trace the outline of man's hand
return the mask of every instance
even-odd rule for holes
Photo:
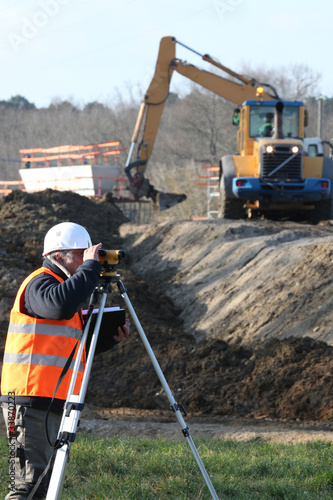
[[[84,251],[83,260],[84,261],[91,259],[94,260],[99,260],[98,254],[98,250],[102,247],[102,243],[100,243],[98,244],[88,248]]]
[[[130,324],[129,319],[126,319],[125,321],[125,325],[122,326],[124,327],[118,327],[118,335],[113,337],[118,342],[120,342],[124,340],[129,336],[130,332]]]

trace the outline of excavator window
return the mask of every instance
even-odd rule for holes
[[[239,125],[240,117],[240,110],[239,108],[235,108],[233,113],[233,117],[232,124],[237,126]]]
[[[275,106],[250,106],[250,137],[272,137],[274,130],[274,124]],[[284,137],[297,138],[299,134],[299,108],[296,106],[291,106],[285,105],[283,113],[283,133]]]
[[[275,110],[274,106],[257,107],[251,106],[250,113],[250,137],[268,137],[272,136],[273,132],[274,120],[274,114]]]
[[[299,136],[299,107],[295,106],[285,106],[283,113],[283,132],[285,137],[298,138]]]

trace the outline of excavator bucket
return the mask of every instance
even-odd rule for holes
[[[165,210],[183,201],[187,198],[185,194],[166,193],[156,190],[153,185],[149,183],[148,179],[144,178],[143,171],[137,171],[133,177],[131,174],[131,169],[146,163],[140,160],[132,163],[127,167],[125,168],[125,172],[130,182],[129,189],[137,201],[142,197],[151,198],[157,210]]]
[[[185,194],[167,193],[162,192],[158,192],[156,199],[156,204],[161,211],[168,209],[177,204],[183,201],[187,198]]]

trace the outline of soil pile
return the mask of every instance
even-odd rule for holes
[[[155,291],[168,297],[179,310],[179,318],[183,321],[185,331],[197,339],[215,337],[235,343],[240,337],[242,343],[261,342],[270,338],[301,337],[308,336],[333,344],[332,326],[333,322],[333,228],[329,221],[316,226],[288,222],[214,220],[176,223],[166,222],[152,227],[144,232],[127,225],[121,226],[121,234],[131,246],[132,266],[138,276],[144,276]]]
[[[166,222],[149,227],[132,227],[111,200],[94,201],[74,194],[46,191],[34,195],[16,192],[2,199],[0,205],[1,242],[0,292],[1,338],[4,343],[10,308],[19,285],[25,276],[39,266],[44,235],[51,226],[66,219],[85,225],[95,243],[102,241],[105,248],[124,248],[127,256],[119,271],[133,305],[164,374],[176,398],[191,414],[330,421],[333,416],[332,277],[332,250],[333,229],[329,223],[315,227],[298,224],[256,221],[243,222],[235,221]],[[168,403],[140,338],[132,326],[132,334],[128,340],[112,350],[96,356],[86,402],[96,408],[167,409]],[[119,292],[114,289],[107,303],[123,305]]]

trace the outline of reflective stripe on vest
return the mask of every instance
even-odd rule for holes
[[[10,323],[8,330],[8,333],[12,333],[19,334],[17,333],[27,334],[50,335],[56,335],[69,337],[79,339],[81,335],[81,329],[79,329],[67,326],[62,327],[61,332],[58,325],[39,324],[29,323],[31,324],[14,323]]]
[[[40,268],[27,277],[22,284],[17,294],[11,314],[5,348],[1,384],[1,391],[4,396],[9,393],[22,396],[52,397],[62,370],[77,341],[81,336],[82,322],[80,314],[76,313],[71,319],[59,321],[47,319],[34,318],[23,313],[21,305],[25,290],[29,282],[36,276],[42,273],[47,273],[56,278],[59,282],[64,282],[61,278],[47,268]],[[72,373],[75,361],[75,357],[55,396],[60,399],[66,399]],[[81,385],[84,367],[85,352],[81,360],[79,372],[74,392],[78,394]]]
[[[26,354],[18,353],[20,354],[8,353],[4,353],[3,363],[7,363],[18,364],[41,365],[60,367],[62,368],[66,365],[67,358],[62,357],[58,356],[42,355],[38,354]],[[83,373],[84,364],[81,360],[79,370]],[[70,366],[70,370],[74,368],[75,361],[73,359]]]

